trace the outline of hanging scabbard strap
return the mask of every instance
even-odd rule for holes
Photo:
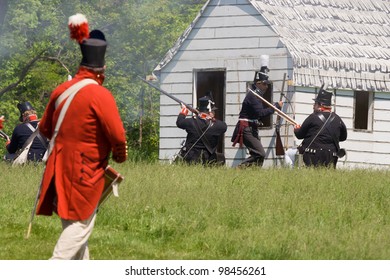
[[[330,116],[326,120],[323,114],[319,114],[318,116],[322,121],[324,124],[324,125],[321,129],[325,128],[325,127],[327,120],[329,124],[335,119],[336,115],[332,113],[330,113]]]
[[[339,152],[340,148],[340,146],[335,134],[331,132],[332,138],[336,147],[337,154]],[[321,114],[317,116],[324,122],[325,121],[325,117]],[[328,122],[331,123],[335,117],[334,113],[332,117],[332,119]]]
[[[40,141],[45,149],[46,149],[48,144],[47,143],[43,138],[41,134],[38,132],[37,131],[36,136]],[[38,129],[39,125],[39,124],[38,122],[37,128],[34,128],[30,123],[26,123],[27,127],[32,131],[33,131],[33,133]]]
[[[37,129],[35,128],[29,123],[25,123],[28,128],[33,132]]]
[[[212,123],[210,123],[205,131],[201,134],[200,135],[199,137],[192,146],[191,146],[183,157],[183,159],[185,159],[189,153],[199,141],[200,139],[201,141],[201,139],[212,125]],[[196,119],[194,119],[194,122],[196,122]],[[195,127],[196,129],[196,124]]]
[[[207,138],[203,136],[205,135],[205,133],[213,124],[213,122],[211,120],[206,130],[202,133],[202,131],[199,125],[199,120],[197,119],[195,119],[195,127],[197,131],[198,135],[200,135],[199,137],[206,148],[210,154],[214,154],[216,148],[212,149],[210,144]]]
[[[19,151],[19,156],[22,151],[24,151],[28,146],[28,149],[31,145],[36,136],[39,134],[39,131],[33,127],[30,123],[26,123],[27,127],[33,132],[26,141],[22,147]]]
[[[308,146],[305,149],[305,151],[310,149],[310,147],[314,141],[325,127],[328,124],[326,123],[330,123],[334,120],[335,116],[333,113],[330,113],[329,117],[326,120],[325,117],[324,118],[323,114],[318,114],[318,116],[323,123],[322,127],[319,130]]]
[[[40,133],[39,134],[38,132],[37,137],[40,141],[45,149],[47,149],[48,143],[45,141]]]

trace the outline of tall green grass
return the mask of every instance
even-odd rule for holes
[[[155,163],[140,163],[128,162],[121,165],[113,165],[126,177],[119,190],[119,198],[111,197],[99,210],[95,228],[89,242],[91,259],[129,259],[178,260],[234,259],[305,260],[309,259],[350,260],[390,259],[390,179],[388,171],[363,170],[296,169],[256,169],[206,168],[199,166],[174,166]],[[39,216],[35,217],[32,234],[28,240],[24,238],[43,169],[43,165],[12,168],[8,164],[0,163],[1,179],[0,206],[1,210],[0,223],[0,259],[49,259],[61,229],[58,216],[47,217]]]

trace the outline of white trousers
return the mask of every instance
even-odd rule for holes
[[[94,225],[96,217],[96,210],[87,220],[77,221],[61,219],[62,225],[63,230],[60,236],[54,249],[52,257],[49,259],[54,260],[89,260],[88,240],[92,232]]]
[[[287,167],[293,167],[296,163],[296,159],[298,151],[297,148],[288,148],[286,152],[285,153],[285,163]]]

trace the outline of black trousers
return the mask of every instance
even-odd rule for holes
[[[225,163],[225,158],[223,154],[215,152],[214,154],[210,154],[207,150],[208,149],[199,149],[193,148],[193,149],[189,151],[187,155],[184,159],[184,161],[190,164],[194,164],[213,165],[224,165]]]
[[[308,152],[304,152],[303,156],[303,160],[306,166],[317,167],[331,167],[336,168],[338,157],[334,156],[334,152],[329,150],[320,150],[320,149],[315,151],[315,153]]]
[[[264,161],[265,155],[266,155],[265,151],[258,134],[258,129],[253,127],[248,126],[250,127],[245,127],[243,131],[243,143],[249,151],[250,155],[250,156],[243,161],[240,165],[241,166],[248,166],[253,165],[262,166]]]

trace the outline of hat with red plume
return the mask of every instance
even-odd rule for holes
[[[68,24],[70,32],[70,38],[75,40],[79,43],[82,54],[82,60],[80,64],[87,67],[96,68],[100,68],[104,67],[105,63],[105,54],[107,46],[107,43],[103,32],[99,30],[93,30],[89,33],[89,27],[88,22],[86,18],[83,14],[77,14],[70,17]]]

